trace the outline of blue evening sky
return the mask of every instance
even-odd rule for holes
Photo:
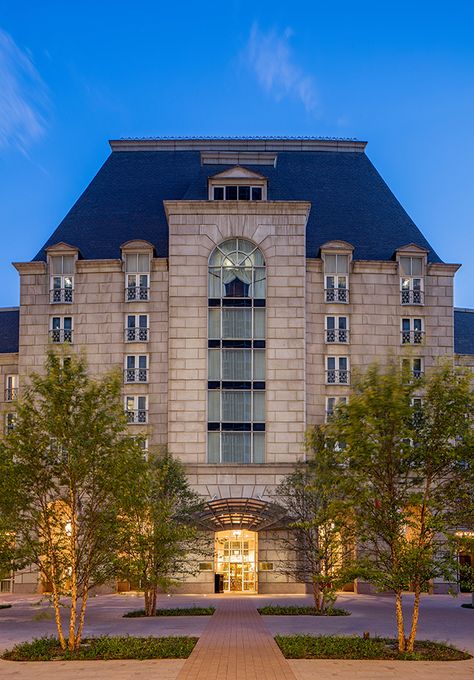
[[[474,209],[474,6],[473,0],[319,1],[266,1],[189,2],[28,0],[21,2],[0,1],[0,306],[18,305],[17,275],[10,262],[31,260],[109,154],[107,139],[124,136],[197,135],[302,135],[356,137],[368,141],[367,154],[443,260],[464,264],[457,276],[456,305],[474,307],[474,254],[472,244]]]

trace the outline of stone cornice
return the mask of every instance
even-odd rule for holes
[[[462,265],[460,264],[438,263],[428,263],[427,268],[428,274],[442,274],[453,275],[459,270]]]
[[[46,272],[46,262],[42,261],[32,261],[30,262],[14,262],[12,263],[16,270],[21,274],[41,274]]]
[[[350,139],[286,138],[164,138],[158,139],[148,138],[131,138],[125,139],[108,140],[113,152],[130,151],[251,151],[318,151],[353,152],[363,153],[368,142]]]
[[[311,203],[306,201],[163,201],[168,221],[171,214],[176,215],[229,215],[233,214],[242,215],[263,215],[267,216],[282,215],[302,215],[308,217],[311,207]]]

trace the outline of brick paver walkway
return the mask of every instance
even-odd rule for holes
[[[295,675],[270,634],[256,610],[256,603],[246,598],[233,598],[228,600],[224,599],[219,603],[216,611],[200,638],[194,650],[181,669],[176,680],[297,680]]]

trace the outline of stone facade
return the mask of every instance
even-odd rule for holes
[[[146,433],[149,447],[168,445],[170,452],[184,462],[191,485],[208,500],[219,498],[256,498],[270,501],[277,485],[304,456],[304,435],[308,425],[325,422],[328,397],[348,397],[351,371],[363,370],[376,359],[382,363],[390,357],[422,359],[422,370],[430,369],[439,357],[453,356],[453,279],[458,266],[427,261],[427,249],[403,242],[391,260],[362,260],[353,258],[354,245],[343,241],[327,241],[315,257],[308,257],[306,243],[308,215],[318,207],[306,201],[255,201],[165,200],[169,240],[169,257],[157,257],[153,244],[140,239],[121,244],[122,259],[82,259],[75,244],[58,243],[47,248],[47,260],[15,264],[21,278],[19,352],[0,354],[0,378],[5,385],[6,375],[19,374],[20,389],[25,386],[32,371],[41,371],[46,350],[52,343],[52,317],[72,317],[72,350],[86,350],[90,373],[97,376],[113,368],[125,370],[126,355],[147,355],[147,382],[124,384],[124,396],[147,397],[147,422],[129,425],[134,431]],[[207,462],[208,260],[215,247],[229,238],[244,238],[258,246],[266,262],[266,369],[265,462],[261,464],[213,464]],[[148,253],[151,259],[148,299],[126,301],[124,257],[131,253]],[[50,258],[61,254],[75,257],[73,302],[51,302]],[[422,258],[423,304],[401,304],[399,257]],[[327,300],[325,289],[325,258],[334,255],[348,256],[347,295],[344,301]],[[267,568],[259,573],[259,592],[300,592],[304,587]],[[258,563],[273,564],[279,556],[272,531],[259,533]],[[214,592],[214,573],[205,570],[182,587],[187,592]],[[402,319],[422,319],[422,342],[402,342]],[[130,341],[126,331],[129,315],[147,316],[147,337]],[[328,357],[347,359],[347,379],[341,383],[328,381]],[[345,342],[328,342],[328,318],[346,318]],[[35,573],[17,574],[14,587],[19,593],[37,588]],[[3,400],[0,407],[3,419],[12,408],[12,402]],[[238,183],[238,172],[231,175]]]

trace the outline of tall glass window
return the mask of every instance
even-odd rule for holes
[[[263,463],[265,456],[265,324],[266,282],[265,261],[259,249],[249,241],[242,239],[230,239],[217,246],[209,258],[208,375],[208,463]]]

